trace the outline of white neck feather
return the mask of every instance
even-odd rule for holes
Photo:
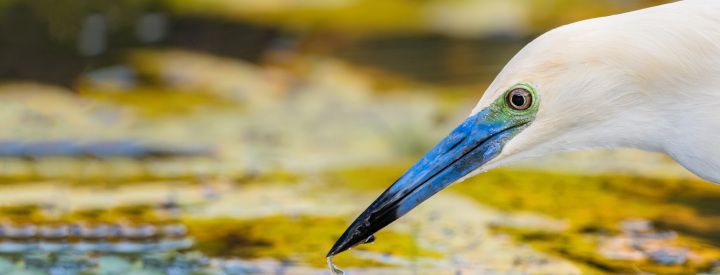
[[[535,122],[507,144],[494,166],[529,157],[544,155],[552,152],[590,148],[609,148],[628,147],[667,153],[690,170],[702,177],[720,183],[720,1],[708,0],[689,0],[619,15],[588,20],[561,27],[545,34],[531,43],[512,59],[491,85],[476,109],[485,107],[508,87],[518,82],[527,81],[535,83],[539,89],[541,105]]]

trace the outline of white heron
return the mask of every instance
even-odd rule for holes
[[[666,153],[689,170],[708,181],[720,183],[720,0],[687,0],[627,13],[582,21],[554,29],[535,39],[514,56],[489,86],[469,117],[431,150],[373,202],[349,227],[327,254],[332,256],[368,239],[375,233],[445,187],[466,177],[519,160],[555,152],[591,148],[633,148]]]

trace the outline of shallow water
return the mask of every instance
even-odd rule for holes
[[[399,88],[391,93],[378,93],[369,89],[374,86],[357,78],[357,72],[339,62],[316,62],[308,74],[295,76],[305,84],[280,88],[261,81],[268,71],[263,67],[196,53],[151,53],[170,69],[160,75],[184,76],[200,90],[213,90],[211,98],[243,98],[230,107],[208,100],[202,112],[185,112],[199,103],[188,103],[188,93],[157,93],[140,89],[111,93],[43,92],[40,86],[13,86],[0,89],[3,109],[55,119],[32,123],[19,116],[0,116],[3,124],[33,132],[84,137],[93,142],[106,140],[102,133],[116,133],[186,146],[213,144],[220,153],[217,159],[181,159],[85,158],[66,156],[34,159],[0,158],[0,173],[10,184],[0,186],[0,200],[3,205],[41,205],[48,216],[62,218],[64,210],[94,211],[139,205],[168,209],[195,219],[211,219],[219,222],[188,234],[204,247],[197,248],[219,262],[217,269],[249,268],[268,273],[326,274],[329,267],[333,274],[345,274],[329,256],[323,264],[323,254],[312,251],[317,248],[327,249],[359,210],[363,209],[407,167],[397,163],[406,156],[421,152],[433,144],[455,120],[447,119],[434,122],[437,117],[455,117],[454,112],[466,113],[456,102],[452,110],[443,110],[438,103],[452,100],[449,95],[416,93]],[[512,273],[581,274],[574,264],[527,246],[534,241],[553,248],[565,238],[584,240],[586,233],[567,231],[564,223],[539,215],[511,214],[482,205],[487,203],[504,210],[542,211],[577,222],[586,217],[620,216],[618,208],[629,215],[657,216],[644,210],[650,206],[666,206],[670,200],[684,203],[661,213],[678,226],[712,223],[720,191],[663,195],[662,190],[704,190],[678,183],[640,182],[636,179],[608,179],[549,177],[545,175],[527,171],[485,175],[438,195],[381,233],[379,243],[344,253],[336,260],[350,274],[407,274],[417,270],[441,273]],[[594,155],[578,158],[561,157],[579,172],[643,171],[655,176],[662,158],[614,156],[602,160]],[[492,230],[498,225],[525,229],[528,237],[517,242]],[[359,167],[356,173],[335,173],[327,178],[307,176],[307,171],[328,171],[340,166]],[[525,168],[556,170],[562,163],[542,160],[529,163]],[[98,107],[101,102],[120,103],[102,112],[81,107],[87,104]],[[261,96],[268,93],[240,93],[244,91],[277,91],[277,103]],[[576,254],[595,250],[594,246],[582,247],[575,242],[569,246]],[[366,169],[362,166],[379,160],[385,160],[382,170]],[[618,162],[616,158],[654,165],[647,169],[636,169],[637,164]],[[18,101],[10,92],[37,96],[31,101]],[[117,125],[106,127],[107,113],[116,114]],[[207,67],[225,68],[226,73],[203,74]],[[65,102],[59,115],[38,102],[45,102],[56,108]],[[598,221],[600,230],[613,226],[607,219]],[[695,235],[711,237],[717,236],[711,228]],[[130,102],[120,96],[133,95],[141,100]],[[537,229],[555,237],[538,238]],[[677,209],[703,214],[685,216]],[[58,137],[49,144],[66,145]],[[194,262],[189,254],[178,262]],[[448,55],[458,50],[457,46],[447,47]],[[139,117],[121,116],[135,110]],[[430,60],[427,67],[435,68],[437,61]],[[625,266],[612,266],[613,270],[624,271]],[[245,89],[228,89],[220,83]],[[19,157],[31,156],[21,149]],[[355,52],[349,60],[365,54]],[[552,204],[559,193],[563,199]],[[418,78],[429,79],[417,71]],[[307,230],[296,232],[299,225]],[[702,255],[709,260],[716,255]],[[131,258],[129,265],[140,261]]]

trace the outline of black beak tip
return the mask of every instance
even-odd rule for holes
[[[328,252],[326,256],[327,257],[333,256],[341,252],[338,245],[339,242],[336,242]]]
[[[349,232],[354,229],[354,225],[351,225],[341,236],[334,244],[327,254],[327,257],[333,256],[342,252],[350,248],[355,244],[352,240],[353,238],[349,237]]]
[[[340,238],[333,246],[329,251],[326,256],[326,257],[330,257],[340,253],[348,249],[350,249],[349,248],[345,242],[345,240],[344,238]]]
[[[400,216],[395,213],[395,203],[391,203],[384,207],[377,207],[389,199],[386,198],[391,195],[384,193],[359,216],[351,224],[335,243],[326,256],[329,257],[338,254],[360,244],[370,243],[375,240],[374,233],[385,227]]]
[[[374,233],[382,228],[384,226],[376,227],[369,227],[361,225],[360,221],[364,221],[363,216],[361,216],[349,227],[335,243],[328,253],[326,257],[333,256],[349,249],[357,245],[371,243],[375,241]]]

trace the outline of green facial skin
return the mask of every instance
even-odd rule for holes
[[[540,103],[540,99],[537,93],[535,86],[529,83],[519,83],[512,86],[494,101],[487,109],[488,112],[484,119],[489,122],[495,122],[506,127],[503,128],[512,128],[519,127],[523,128],[527,126],[534,120],[539,108]],[[529,92],[531,96],[531,104],[526,110],[518,110],[511,107],[508,101],[508,94],[512,91],[519,88]]]

